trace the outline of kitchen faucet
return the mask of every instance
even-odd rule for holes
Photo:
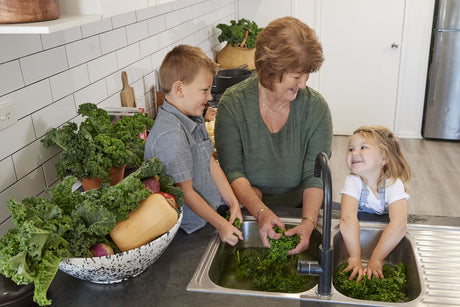
[[[322,299],[327,299],[331,296],[332,280],[332,263],[333,249],[330,244],[331,232],[332,191],[331,175],[328,157],[325,152],[321,152],[316,156],[314,172],[315,177],[323,177],[323,220],[322,243],[319,247],[319,262],[300,260],[302,261],[298,261],[297,267],[298,273],[306,275],[312,275],[319,276],[319,281],[317,289],[317,295]]]

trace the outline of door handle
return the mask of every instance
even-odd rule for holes
[[[393,49],[397,49],[399,46],[400,45],[395,42],[394,41],[391,45],[392,50]]]

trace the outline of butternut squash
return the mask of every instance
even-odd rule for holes
[[[131,212],[128,219],[117,223],[113,230],[110,233],[112,239],[121,251],[125,251],[139,247],[149,242],[170,230],[177,221],[178,217],[177,211],[171,207],[165,197],[160,194],[154,193],[144,200],[138,209]]]

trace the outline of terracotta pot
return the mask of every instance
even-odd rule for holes
[[[109,177],[111,178],[110,185],[112,186],[116,184],[121,181],[124,177],[124,174],[126,165],[123,166],[119,168],[112,167],[110,172],[109,173]],[[98,178],[84,178],[81,182],[82,185],[85,191],[87,191],[91,189],[96,189],[100,187],[102,183],[102,180]]]
[[[247,64],[249,70],[255,70],[254,58],[255,48],[250,49],[243,47],[234,47],[229,44],[227,44],[216,56],[217,63],[219,63],[222,69],[231,69],[240,67]]]
[[[60,13],[58,0],[0,0],[0,23],[22,23],[43,21],[56,19],[59,18]]]

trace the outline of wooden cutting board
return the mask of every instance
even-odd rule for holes
[[[122,106],[125,107],[136,107],[135,98],[133,87],[129,86],[127,75],[126,71],[122,71],[122,76],[123,88],[120,94],[121,96]]]

